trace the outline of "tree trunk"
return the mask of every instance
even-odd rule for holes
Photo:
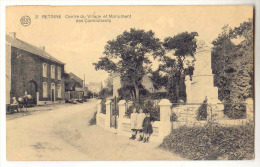
[[[137,85],[133,86],[135,87],[136,96],[136,100],[139,101],[140,100],[139,97],[139,89]]]

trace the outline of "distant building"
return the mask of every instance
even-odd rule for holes
[[[65,85],[65,100],[68,101],[74,99],[78,100],[82,100],[84,96],[84,81],[76,75],[74,73],[70,72],[71,73],[64,73]]]
[[[102,82],[91,82],[88,84],[86,84],[86,86],[89,92],[90,91],[94,93],[99,94],[100,90],[101,92],[102,86],[103,88]]]
[[[59,103],[64,102],[64,89],[65,91],[63,74],[64,72],[64,66],[65,64],[49,54],[45,51],[45,47],[40,48],[32,45],[17,38],[16,37],[16,33],[10,33],[10,35],[6,35],[6,104],[10,104],[12,96],[17,98],[29,93],[33,98],[33,103],[38,105],[45,104]]]
[[[84,89],[83,84],[84,84],[82,79],[75,75],[75,74],[71,72],[69,73],[64,73],[65,85],[65,91],[84,91]]]
[[[151,93],[166,92],[166,91],[165,87],[160,88],[162,89],[156,90],[154,87],[151,79],[149,74],[145,75],[144,75],[142,79],[142,84],[145,89],[149,92]],[[118,91],[121,87],[121,83],[120,74],[118,73],[114,73],[109,76],[113,78],[113,97],[118,97]]]

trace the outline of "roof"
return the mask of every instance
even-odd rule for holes
[[[32,45],[17,38],[14,38],[9,35],[6,34],[6,42],[10,43],[13,46],[19,49],[29,52],[38,56],[42,58],[47,59],[54,62],[61,64],[65,64],[54,57],[50,55],[50,54],[43,50],[37,47]]]
[[[67,74],[69,75],[69,76],[76,81],[79,82],[80,85],[83,86],[82,84],[84,84],[82,82],[84,81],[73,73],[71,72]]]

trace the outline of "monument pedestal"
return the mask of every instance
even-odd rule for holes
[[[203,103],[203,101],[207,98],[208,105],[209,104],[218,104],[222,102],[218,99],[218,88],[214,86],[214,75],[212,74],[211,61],[211,50],[209,47],[205,47],[201,46],[200,48],[199,46],[195,54],[194,72],[193,71],[192,81],[189,76],[186,76],[185,80],[186,88],[187,99],[187,103]]]

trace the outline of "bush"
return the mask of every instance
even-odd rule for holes
[[[131,113],[133,113],[134,106],[129,106],[131,107],[128,107],[126,112],[125,115],[128,119],[129,117],[130,119]]]
[[[172,122],[176,122],[178,119],[178,117],[175,112],[172,112],[171,116],[170,117],[170,121]]]
[[[102,99],[101,104],[101,113],[106,114],[106,104],[105,106],[106,99]]]
[[[96,117],[97,113],[96,111],[91,119],[90,118],[89,125],[96,125]]]
[[[145,113],[150,113],[151,120],[154,121],[160,121],[160,108],[157,104],[155,107],[154,102],[155,101],[150,100],[146,100],[143,105],[143,107],[142,107]]]
[[[224,107],[224,113],[230,118],[234,119],[238,119],[245,118],[246,116],[246,106],[243,104],[225,104]]]
[[[160,121],[160,108],[157,104],[157,106],[154,106],[154,102],[151,100],[144,100],[142,101],[136,102],[131,106],[128,108],[127,107],[126,116],[128,118],[130,118],[131,113],[132,113],[134,108],[136,108],[137,114],[139,111],[139,109],[143,109],[143,112],[146,113],[150,113],[151,121]]]
[[[197,115],[196,119],[199,121],[202,120],[206,120],[207,118],[207,108],[208,106],[206,98],[203,102],[203,104],[198,108]]]
[[[170,151],[178,154],[186,158],[194,160],[208,160],[227,159],[231,160],[254,159],[254,126],[252,123],[241,126],[223,127],[213,123],[211,127],[210,124],[203,127],[188,127],[184,126],[173,130],[171,134],[166,137],[163,142],[159,147]]]

